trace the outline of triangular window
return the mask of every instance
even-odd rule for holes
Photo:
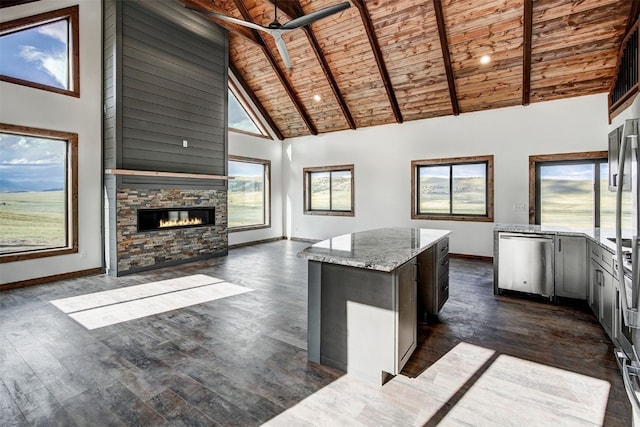
[[[242,98],[241,96],[236,95],[236,91],[230,84],[228,91],[228,126],[229,130],[265,137],[269,137],[269,135],[258,119],[256,115]]]

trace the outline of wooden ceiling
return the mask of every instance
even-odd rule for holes
[[[351,0],[350,8],[283,35],[291,58],[292,68],[285,68],[271,37],[265,33],[210,18],[229,30],[230,68],[280,139],[483,110],[597,93],[608,92],[615,74],[621,40],[638,15],[639,1],[622,0]],[[265,25],[274,20],[274,6],[271,0],[177,0],[186,5]],[[281,23],[345,0],[279,0],[277,17]],[[24,2],[29,0],[2,0],[3,7]],[[483,66],[479,60],[482,55],[490,55],[491,61]],[[314,101],[314,95],[320,95],[321,101]]]
[[[292,137],[490,109],[555,99],[607,92],[616,71],[620,43],[638,12],[637,2],[625,0],[392,0],[351,0],[351,8],[284,35],[293,67],[286,69],[269,35],[224,22],[216,21],[229,30],[231,69],[254,99],[279,137]],[[187,5],[266,25],[273,20],[274,4],[268,0],[179,0]],[[283,22],[335,4],[342,0],[280,0],[278,4],[279,21]],[[482,55],[490,55],[491,61],[483,66],[479,60]],[[313,101],[316,94],[321,95],[321,102]]]

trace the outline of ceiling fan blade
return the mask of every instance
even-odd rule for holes
[[[261,31],[267,31],[267,28],[257,24],[250,22],[223,15],[215,12],[197,8],[185,5],[185,8],[222,20],[228,22],[250,28]]]
[[[278,32],[273,31],[268,32],[274,36],[276,46],[286,68],[290,68],[291,66],[290,59],[286,45],[285,41],[282,38],[282,34],[279,30]]]
[[[285,30],[290,30],[305,26],[315,21],[336,13],[337,13],[350,7],[350,2],[344,2],[321,9],[299,17],[291,20],[286,23],[282,25],[280,29]]]

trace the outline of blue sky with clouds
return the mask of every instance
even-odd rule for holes
[[[463,178],[484,177],[486,170],[485,164],[481,163],[482,164],[462,164],[453,166],[453,176],[456,178]],[[443,166],[432,166],[420,168],[420,177],[427,178],[425,177],[434,178],[449,178],[449,165]]]
[[[540,173],[542,178],[549,179],[578,180],[593,180],[594,173],[593,164],[580,164],[570,165],[564,164],[566,165],[545,166],[541,167]]]
[[[23,191],[41,191],[64,188],[65,184],[66,150],[67,141],[63,141],[41,138],[26,137],[12,134],[0,133],[0,192]]]
[[[243,162],[235,161],[228,161],[229,168],[228,172],[229,176],[238,176],[261,177],[264,175],[264,166],[261,164]]]
[[[0,74],[35,82],[63,89],[68,89],[68,23],[65,19],[4,35],[0,39]]]
[[[252,133],[261,134],[260,131],[244,109],[231,90],[229,90],[228,101],[229,101],[228,112],[228,123],[230,128],[247,131]]]

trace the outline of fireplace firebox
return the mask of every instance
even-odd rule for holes
[[[212,207],[191,207],[187,208],[171,208],[149,209],[137,209],[138,231],[162,230],[180,228],[215,225],[215,209]]]

